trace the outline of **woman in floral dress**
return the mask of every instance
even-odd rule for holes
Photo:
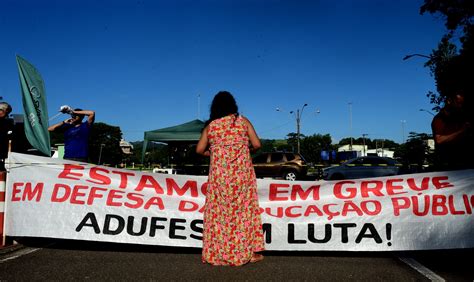
[[[263,230],[259,212],[256,179],[250,154],[249,143],[254,151],[261,147],[260,141],[250,121],[238,114],[238,108],[232,95],[226,91],[221,91],[214,97],[211,107],[210,119],[208,120],[197,145],[196,152],[211,157],[204,217],[202,261],[214,265],[230,265],[237,266],[262,260],[263,256],[258,253],[264,250]]]

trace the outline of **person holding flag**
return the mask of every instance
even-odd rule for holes
[[[60,112],[71,115],[71,118],[65,120],[59,123],[53,125],[48,128],[49,131],[62,130],[64,134],[65,151],[64,158],[71,160],[84,162],[88,162],[88,145],[91,126],[95,120],[95,112],[90,110],[83,110],[78,108],[74,110],[70,107],[66,105],[60,108]],[[83,122],[84,116],[87,116],[87,121]]]
[[[12,107],[8,103],[4,102],[0,102],[0,172],[5,170],[4,164],[4,160],[8,155],[8,151],[9,141],[11,137],[11,134],[13,130],[13,120],[8,117],[12,110]]]

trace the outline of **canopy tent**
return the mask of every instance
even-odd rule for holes
[[[143,162],[148,142],[152,141],[159,142],[167,143],[174,142],[196,142],[200,139],[201,132],[204,127],[204,122],[198,119],[182,124],[170,127],[148,131],[144,132],[144,140],[142,152],[142,162]]]

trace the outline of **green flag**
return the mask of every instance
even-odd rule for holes
[[[16,57],[22,94],[22,99],[24,111],[24,124],[26,137],[32,146],[46,155],[51,156],[50,138],[48,128],[48,114],[47,110],[45,89],[43,80],[39,72],[34,66],[24,59],[17,55]]]

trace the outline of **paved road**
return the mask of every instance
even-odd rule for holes
[[[314,252],[267,252],[264,261],[239,267],[215,267],[200,263],[200,250],[191,248],[177,248],[76,241],[68,241],[34,240],[34,242],[23,242],[24,247],[16,251],[0,254],[0,281],[47,281],[81,280],[104,281],[181,280],[207,281],[240,280],[281,281],[310,280],[331,281],[360,280],[381,281],[424,281],[445,279],[449,281],[474,281],[474,271],[472,265],[474,250],[434,252],[382,253]],[[421,273],[401,260],[399,256],[408,257],[407,263],[416,262]],[[431,272],[435,276],[429,276]]]

